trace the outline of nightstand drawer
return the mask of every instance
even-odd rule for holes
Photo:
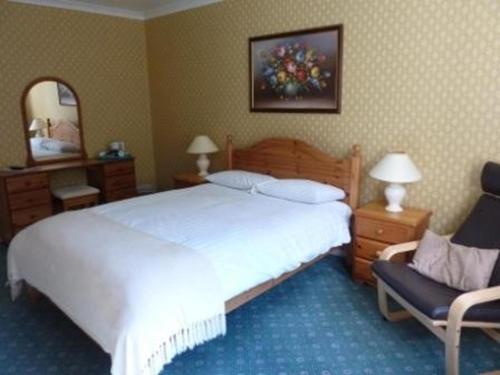
[[[353,271],[353,275],[354,279],[363,281],[374,284],[377,283],[372,273],[371,266],[373,262],[366,260],[362,258],[354,257]]]
[[[414,236],[414,228],[407,226],[383,221],[379,220],[375,220],[363,217],[357,217],[355,225],[357,235],[372,239],[389,243],[402,243],[411,240]]]
[[[379,258],[378,254],[387,248],[390,244],[373,240],[368,239],[361,237],[356,237],[355,242],[355,256],[360,257],[370,260],[374,260]]]
[[[209,182],[204,179],[204,177],[200,176],[196,173],[180,173],[173,176],[174,186],[175,189],[178,189],[191,187],[206,183]]]

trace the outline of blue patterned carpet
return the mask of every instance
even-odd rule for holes
[[[227,336],[212,341],[180,356],[164,370],[163,375],[245,375],[414,374],[443,374],[444,346],[429,332],[413,320],[397,323],[388,323],[381,319],[377,309],[375,289],[353,283],[342,265],[341,258],[329,257],[229,315]],[[110,363],[108,356],[61,312],[47,301],[32,305],[23,299],[15,303],[10,302],[7,288],[2,288],[0,294],[0,374],[104,374],[108,374]],[[469,330],[463,337],[462,374],[474,374],[500,368],[500,346],[477,330]],[[3,286],[5,279],[5,250],[0,247],[0,272]]]

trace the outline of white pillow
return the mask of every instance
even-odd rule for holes
[[[260,194],[292,201],[313,204],[323,203],[345,199],[345,193],[342,189],[329,185],[305,179],[280,179],[255,187]]]
[[[238,170],[229,170],[208,175],[205,179],[212,183],[236,189],[245,190],[252,190],[256,186],[276,179],[272,176],[256,173]]]

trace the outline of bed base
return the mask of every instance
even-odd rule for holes
[[[285,273],[276,279],[272,279],[266,282],[260,284],[240,294],[225,302],[225,310],[227,314],[259,296],[296,274],[308,268],[332,253],[334,249],[332,249],[325,253],[320,255],[308,262],[303,264],[295,270]],[[32,286],[26,283],[26,294],[30,302],[34,304],[38,303],[45,295]]]
[[[225,305],[226,314],[234,310],[247,303],[281,283],[289,278],[302,271],[308,268],[328,255],[330,255],[333,249],[326,253],[318,256],[312,260],[306,263],[303,263],[301,266],[294,270],[286,273],[279,277],[260,284],[253,288],[234,297],[226,302]]]

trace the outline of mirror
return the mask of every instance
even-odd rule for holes
[[[78,160],[85,159],[86,155],[83,140],[83,134],[79,99],[75,91],[69,84],[58,78],[44,77],[36,80],[29,84],[24,91],[21,103],[23,116],[23,126],[26,139],[27,153],[27,164],[31,166],[69,160]]]

